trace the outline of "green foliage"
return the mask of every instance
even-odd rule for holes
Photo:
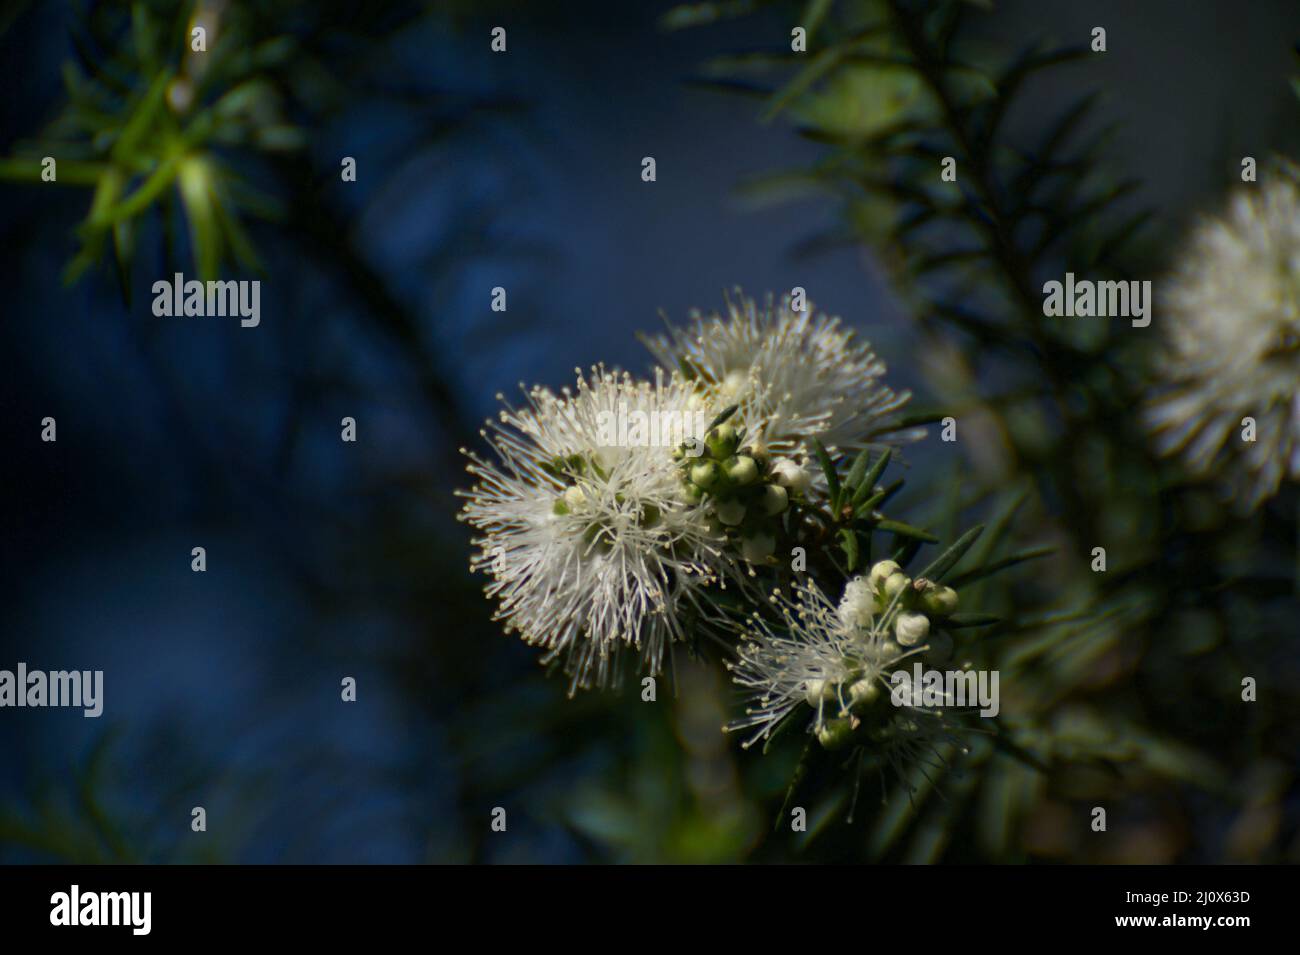
[[[1225,756],[1245,773],[1261,751],[1279,754],[1286,712],[1300,700],[1292,687],[1279,687],[1275,705],[1254,704],[1250,723],[1199,725],[1189,693],[1239,713],[1239,674],[1258,672],[1287,641],[1284,627],[1251,628],[1250,651],[1239,637],[1241,604],[1252,594],[1295,601],[1295,510],[1282,502],[1266,516],[1230,520],[1203,489],[1152,458],[1136,412],[1147,396],[1146,370],[1155,333],[1116,322],[1073,322],[1045,317],[1039,283],[1070,270],[1097,278],[1149,277],[1161,264],[1151,212],[1136,204],[1140,183],[1107,171],[1112,133],[1095,94],[1081,92],[1040,125],[1025,124],[1027,95],[1058,78],[1086,87],[1094,57],[1085,46],[1030,45],[1008,55],[989,51],[972,26],[992,10],[955,0],[862,0],[781,6],[787,25],[808,27],[807,53],[794,52],[779,30],[773,47],[719,56],[702,68],[705,83],[763,99],[760,121],[783,118],[822,151],[808,168],[772,171],[740,186],[749,200],[777,202],[812,194],[832,197],[841,212],[839,228],[803,243],[804,253],[840,245],[869,246],[887,269],[916,326],[940,405],[963,429],[956,446],[970,453],[962,481],[928,488],[930,516],[917,522],[947,540],[973,509],[986,516],[988,529],[958,539],[969,555],[961,569],[944,554],[921,574],[948,578],[980,612],[953,619],[958,633],[982,635],[968,646],[978,665],[1000,670],[1007,703],[992,744],[972,743],[959,780],[946,761],[923,767],[884,799],[867,841],[867,854],[919,861],[950,857],[1024,858],[1023,825],[1095,796],[1094,768],[1105,765],[1109,798],[1191,782],[1226,799],[1226,813],[1243,797],[1225,794]],[[696,4],[665,19],[672,27],[744,12],[718,4]],[[851,805],[853,794],[830,775],[813,790],[837,805]],[[1048,856],[1084,851],[1064,836],[1035,849]],[[840,535],[845,559],[862,567],[863,541]],[[1179,640],[1173,620],[1193,619],[1204,640]],[[1110,566],[1094,573],[1088,555],[1104,545]]]

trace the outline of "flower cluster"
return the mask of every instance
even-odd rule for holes
[[[1179,455],[1191,473],[1202,477],[1219,471],[1241,510],[1250,510],[1277,491],[1282,479],[1300,480],[1300,187],[1292,176],[1280,170],[1258,186],[1244,187],[1232,200],[1225,217],[1206,221],[1194,232],[1161,304],[1166,346],[1157,367],[1166,385],[1145,413],[1159,452]]]
[[[771,566],[783,518],[792,502],[802,501],[816,483],[804,463],[813,437],[846,449],[915,439],[921,432],[899,427],[895,415],[908,398],[881,383],[885,365],[833,319],[791,310],[789,301],[761,309],[744,297],[728,303],[729,317],[698,321],[690,332],[674,330],[649,344],[662,365],[646,380],[599,367],[578,376],[575,390],[531,389],[522,408],[506,407],[483,433],[493,455],[466,452],[476,485],[466,492],[461,517],[478,531],[473,567],[491,577],[486,592],[498,600],[498,619],[566,668],[572,689],[610,684],[618,678],[620,658],[631,650],[646,673],[657,674],[673,644],[688,638],[693,627],[718,621],[713,592],[734,583],[744,588],[757,567]],[[714,422],[703,434],[678,435],[674,442],[628,439],[644,430],[610,426],[614,419],[686,421],[700,415]]]
[[[576,391],[531,390],[524,408],[506,408],[484,434],[497,459],[492,462],[470,451],[469,470],[479,481],[466,497],[462,518],[481,532],[472,566],[491,575],[487,593],[499,600],[498,617],[530,644],[546,648],[548,660],[562,658],[573,688],[607,684],[617,675],[617,658],[627,647],[638,651],[647,670],[658,673],[667,644],[683,637],[681,610],[684,604],[700,606],[700,593],[709,583],[722,583],[727,571],[720,540],[686,494],[669,449],[648,444],[609,445],[608,416],[632,411],[652,415],[676,412],[686,405],[692,389],[677,376],[660,372],[648,383],[597,367],[588,377],[579,374]]]
[[[777,302],[770,295],[763,306],[739,293],[726,299],[726,314],[695,315],[687,328],[669,328],[665,334],[646,339],[647,346],[664,367],[677,368],[690,378],[717,411],[737,405],[737,421],[775,452],[792,456],[807,455],[811,438],[818,438],[827,448],[848,453],[870,446],[896,445],[918,440],[925,432],[900,425],[899,411],[910,398],[910,392],[896,392],[882,382],[887,368],[867,343],[860,342],[837,318],[818,313],[810,302],[803,310],[794,310],[790,295]]]
[[[789,506],[792,487],[797,495],[811,483],[811,475],[788,459],[772,459],[766,448],[759,443],[744,443],[744,432],[724,421],[709,430],[703,443],[695,448],[679,448],[674,455],[679,459],[687,497],[707,505],[713,530],[737,543],[741,557],[749,563],[762,563],[773,559],[780,519]]]
[[[766,739],[806,705],[812,711],[811,730],[825,749],[839,749],[863,734],[870,738],[893,731],[889,675],[907,658],[923,654],[929,662],[946,662],[954,645],[951,636],[931,626],[957,610],[957,591],[924,579],[908,577],[894,560],[876,563],[867,575],[850,579],[839,602],[834,604],[814,581],[795,584],[792,596],[776,589],[771,598],[775,616],[756,611],[731,669],[734,681],[750,694],[745,714],[727,726],[730,731],[752,731],[744,746]]]

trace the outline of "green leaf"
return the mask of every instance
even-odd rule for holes
[[[876,524],[876,528],[882,531],[891,532],[899,536],[937,544],[939,538],[927,531],[905,523],[888,519],[883,519]]]
[[[858,501],[855,496],[853,507],[855,517],[864,520],[869,520],[876,507],[885,497],[886,491],[882,489],[863,501]],[[863,493],[871,488],[868,485],[858,493]]]
[[[1033,753],[1013,741],[1009,736],[1005,728],[998,719],[994,717],[998,732],[993,735],[993,742],[996,749],[1013,757],[1025,765],[1043,773],[1050,773],[1049,767]]]
[[[734,404],[727,408],[716,417],[705,430],[706,434],[714,428],[720,425],[729,419],[738,409],[738,404]]]
[[[164,105],[166,90],[173,77],[170,71],[164,71],[157,76],[136,105],[134,113],[123,128],[112,148],[111,158],[119,164],[130,165],[136,154],[136,150],[150,137],[151,133],[156,135],[154,120]]]
[[[863,477],[854,494],[852,502],[855,511],[873,494],[875,486],[888,464],[892,455],[892,449],[886,447],[881,456]],[[883,497],[883,490],[879,496]]]
[[[859,544],[856,532],[848,528],[842,528],[839,533],[847,561],[846,569],[850,572],[854,571],[858,563],[859,551]]]
[[[723,0],[723,2],[709,2],[680,4],[667,11],[660,19],[659,24],[662,29],[670,31],[693,27],[711,23],[726,19],[736,19],[753,12],[757,5],[753,0]]]
[[[796,706],[789,711],[777,724],[768,735],[764,742],[762,750],[763,755],[767,754],[775,741],[791,726],[800,718],[802,707]]]
[[[1048,556],[1055,552],[1055,547],[1038,547],[1024,550],[1000,559],[991,563],[959,575],[950,582],[953,587],[959,588],[1017,564]]]
[[[957,629],[992,625],[1001,622],[1002,618],[992,614],[972,613],[954,613],[942,621],[944,626],[953,629]]]
[[[985,528],[981,523],[964,534],[928,566],[917,575],[936,582],[941,582],[946,574],[965,554],[978,538]]]
[[[882,492],[880,498],[880,505],[886,502],[891,498],[903,487],[904,481],[900,479],[885,487]]]
[[[823,50],[814,56],[811,62],[777,93],[762,117],[765,122],[771,121],[792,102],[811,88],[819,79],[828,74],[838,65],[845,53],[844,49],[832,48]]]
[[[869,457],[869,449],[864,448],[855,461],[851,468],[845,481],[845,487],[851,491],[855,488],[859,487],[861,481],[865,473]]]
[[[774,822],[773,832],[780,831],[789,807],[798,788],[806,776],[815,755],[815,740],[810,740],[805,745],[790,781],[780,810]]]
[[[828,453],[820,441],[815,436],[812,440],[815,454],[826,478],[830,497],[832,515],[838,511],[841,485],[834,466]]]
[[[807,37],[810,41],[833,4],[833,0],[809,0],[799,21],[805,28]]]

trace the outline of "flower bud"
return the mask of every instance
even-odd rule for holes
[[[756,463],[753,458],[746,455],[730,457],[724,466],[728,478],[736,484],[743,486],[750,484],[757,480],[759,475]]]
[[[865,706],[875,702],[881,695],[881,686],[876,680],[869,678],[863,678],[852,684],[849,689],[849,696],[852,704]]]
[[[734,454],[739,442],[739,436],[734,426],[725,422],[710,431],[706,438],[706,445],[712,456],[720,460],[725,459]]]
[[[738,526],[745,517],[745,505],[735,498],[716,502],[714,509],[717,517],[724,524],[730,526]]]
[[[951,587],[939,585],[935,585],[922,592],[919,605],[927,612],[939,616],[946,616],[954,612],[957,608],[959,600],[957,592]]]
[[[716,463],[712,461],[704,461],[691,466],[690,475],[692,483],[703,489],[707,489],[716,484],[720,476],[720,471]]]
[[[851,741],[855,727],[854,722],[849,718],[836,718],[827,721],[820,725],[817,730],[818,739],[824,749],[833,750],[841,748]]]
[[[884,560],[874,564],[868,575],[868,579],[872,587],[879,590],[883,582],[893,574],[901,571],[900,565],[892,560]]]
[[[742,557],[751,563],[759,563],[764,561],[775,552],[775,538],[767,534],[759,533],[743,537],[741,544]]]
[[[929,633],[930,623],[928,618],[923,614],[904,611],[898,614],[895,626],[895,637],[900,645],[908,647],[914,646],[922,641]]]
[[[805,493],[811,486],[812,478],[810,473],[790,459],[782,458],[773,463],[772,470],[776,483],[787,488],[792,492],[799,494]]]
[[[887,601],[891,601],[906,588],[910,585],[910,580],[903,572],[894,572],[884,579],[881,589],[881,594]]]
[[[835,699],[834,685],[827,680],[819,679],[807,680],[805,687],[805,698],[810,707],[816,708],[822,701],[829,701]]]
[[[788,494],[785,488],[780,485],[764,485],[761,505],[763,513],[768,516],[774,516],[783,513],[788,505]]]
[[[576,485],[568,487],[565,491],[563,496],[566,504],[571,509],[578,509],[586,500],[586,496],[582,489]]]

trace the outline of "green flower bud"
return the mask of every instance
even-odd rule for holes
[[[692,466],[690,473],[691,482],[701,489],[707,489],[716,484],[721,475],[718,465],[712,461],[703,461]]]
[[[719,460],[723,460],[733,455],[739,443],[739,436],[735,427],[725,422],[710,431],[706,438],[706,445],[711,455]]]
[[[745,517],[745,505],[735,498],[716,502],[715,514],[722,523],[729,526],[738,526]]]
[[[888,601],[891,601],[906,588],[908,587],[911,582],[907,575],[901,572],[894,572],[884,579],[881,589],[882,596]]]
[[[898,614],[895,624],[895,637],[900,645],[908,647],[914,646],[924,640],[928,634],[930,626],[929,619],[923,614],[904,611]]]
[[[957,592],[952,587],[937,585],[933,585],[921,594],[920,605],[926,612],[938,616],[946,616],[956,611],[959,600]]]
[[[831,750],[840,749],[851,741],[855,727],[855,721],[850,718],[837,718],[826,721],[817,728],[817,737],[824,749]]]
[[[900,565],[892,560],[884,560],[874,564],[868,575],[868,579],[873,588],[879,591],[883,582],[887,580],[890,576],[901,571]]]
[[[869,706],[881,697],[882,689],[878,681],[868,678],[863,678],[852,684],[849,689],[849,696],[853,705]]]
[[[752,483],[759,478],[757,465],[753,458],[746,455],[744,456],[736,456],[729,458],[724,466],[728,478],[738,485],[744,486]]]
[[[761,505],[764,515],[773,516],[783,513],[788,505],[788,493],[785,488],[779,485],[769,485],[764,486]]]

